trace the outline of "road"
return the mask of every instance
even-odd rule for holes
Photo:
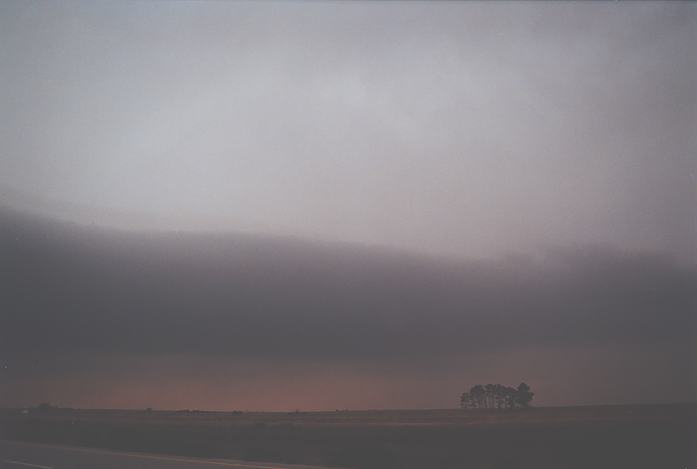
[[[67,447],[6,441],[0,440],[0,469],[170,469],[322,469],[317,467],[227,460],[211,460],[183,457],[130,452],[124,452],[87,448]]]

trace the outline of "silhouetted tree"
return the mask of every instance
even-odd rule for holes
[[[463,392],[461,396],[460,403],[460,407],[463,408],[470,408],[474,407],[472,398],[470,393],[468,392]]]
[[[516,403],[515,397],[516,389],[512,387],[504,386],[503,388],[504,400],[505,408],[511,409],[515,407]]]
[[[506,386],[499,384],[476,385],[471,387],[469,391],[461,394],[460,399],[460,407],[465,409],[476,408],[484,408],[511,409],[519,407],[529,407],[534,394],[526,383],[522,383],[516,388]]]
[[[494,406],[494,389],[495,389],[493,384],[487,384],[485,387],[486,404],[486,408],[493,408]]]
[[[483,385],[475,385],[470,389],[470,394],[475,404],[475,408],[483,408],[485,401],[485,391]]]
[[[530,386],[523,382],[524,383],[520,383],[516,390],[515,398],[518,404],[522,407],[529,407],[531,401],[532,401],[534,394],[531,390]]]

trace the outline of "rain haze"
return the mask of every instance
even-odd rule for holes
[[[5,2],[0,3],[0,276],[0,406],[29,406],[44,401],[77,407],[246,409],[425,408],[455,407],[463,389],[479,382],[531,383],[539,405],[557,405],[693,401],[697,391],[697,321],[697,3],[262,2]]]

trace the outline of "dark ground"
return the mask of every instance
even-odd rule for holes
[[[41,412],[33,409],[27,415],[15,410],[0,410],[0,438],[49,443],[204,457],[244,459],[363,468],[397,469],[504,468],[558,469],[573,468],[641,468],[680,469],[697,467],[697,404],[682,405],[660,405],[539,408],[510,411],[478,410],[434,410],[253,413],[80,410],[54,409]]]

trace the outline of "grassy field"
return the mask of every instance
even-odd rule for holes
[[[34,410],[27,414],[17,410],[0,411],[0,437],[7,439],[218,458],[232,458],[357,468],[443,469],[456,468],[644,468],[679,469],[697,467],[697,405],[643,405],[541,408],[510,411],[478,410],[415,410],[258,413],[85,410],[54,409],[41,412]]]

